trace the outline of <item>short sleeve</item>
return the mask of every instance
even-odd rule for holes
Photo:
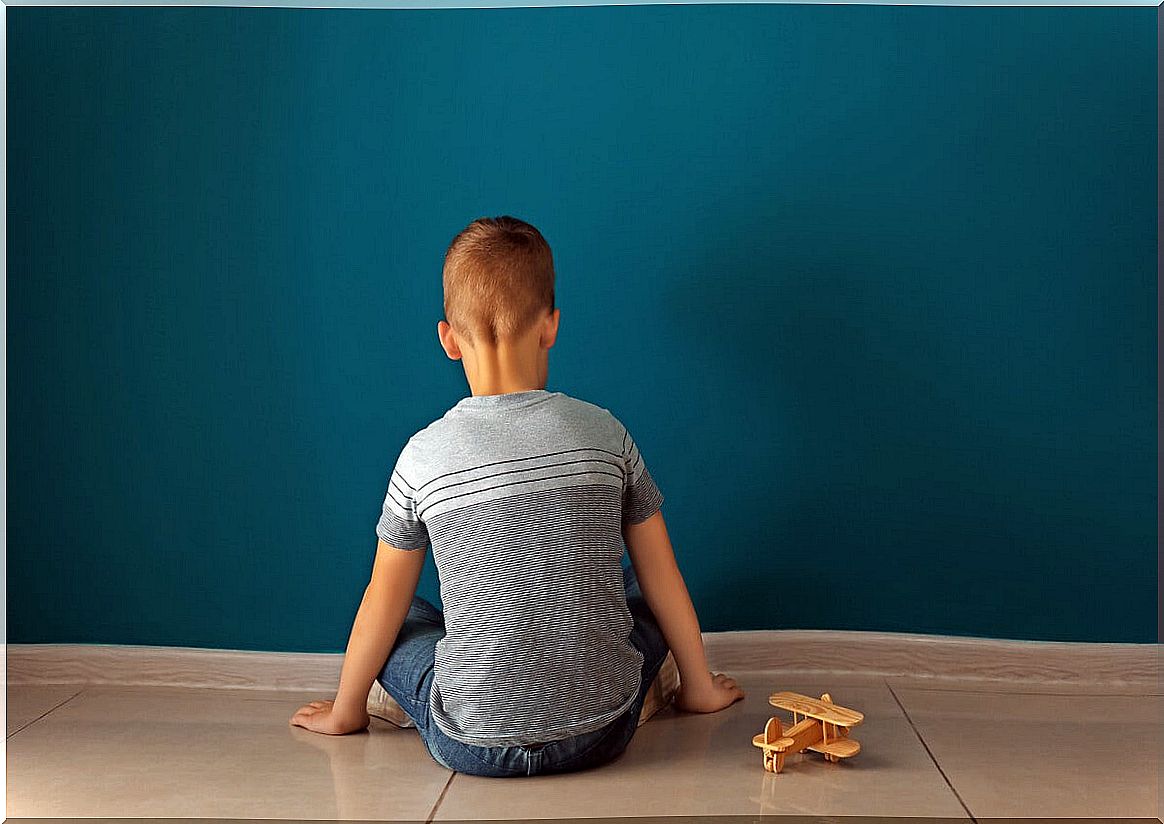
[[[661,509],[663,497],[646,466],[645,462],[633,439],[623,425],[619,423],[622,440],[621,454],[625,469],[623,492],[623,507],[622,520],[624,524],[635,524],[645,521]]]
[[[401,472],[403,453],[391,474],[379,521],[376,528],[377,536],[387,544],[401,550],[423,549],[427,546],[429,538],[426,526],[417,514],[415,503],[416,488],[411,485]]]

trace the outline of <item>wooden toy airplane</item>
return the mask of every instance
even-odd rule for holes
[[[779,773],[783,766],[786,755],[807,750],[822,753],[831,763],[854,755],[860,751],[859,742],[848,737],[850,728],[863,722],[863,713],[833,704],[831,696],[825,692],[819,700],[793,692],[776,692],[769,697],[769,704],[793,712],[793,726],[783,732],[780,720],[775,717],[769,719],[763,733],[754,736],[752,743],[763,750],[764,766],[766,771]],[[800,715],[806,716],[798,721]]]

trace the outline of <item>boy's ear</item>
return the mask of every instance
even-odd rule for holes
[[[440,343],[449,358],[453,360],[460,360],[462,355],[455,333],[450,325],[446,320],[440,320],[437,329]]]
[[[547,349],[551,348],[555,343],[559,327],[560,309],[556,308],[547,315],[540,340],[542,346]]]

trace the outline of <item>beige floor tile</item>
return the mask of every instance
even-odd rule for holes
[[[903,706],[964,803],[977,818],[1026,817],[1156,817],[1162,698],[1155,696],[1021,695],[894,688]]]
[[[437,820],[751,814],[947,816],[966,820],[966,815],[880,678],[830,678],[820,681],[776,673],[732,672],[746,692],[746,699],[723,711],[708,715],[678,714],[668,708],[639,729],[626,752],[615,761],[595,769],[570,774],[498,779],[456,775],[437,811]],[[791,756],[780,774],[765,773],[760,752],[750,741],[772,714],[791,721],[790,715],[767,704],[768,694],[782,689],[818,696],[827,690],[837,703],[862,711],[866,719],[851,735],[862,743],[862,751],[848,762],[830,763],[814,752]]]
[[[321,735],[287,723],[296,710],[308,701],[331,697],[293,692],[94,686],[7,741],[7,816],[174,817],[426,819],[452,774],[430,759],[415,730],[399,730],[375,718],[366,732],[343,736]]]
[[[40,686],[8,685],[6,692],[6,735],[10,736],[68,701],[81,691],[82,685],[54,685]]]

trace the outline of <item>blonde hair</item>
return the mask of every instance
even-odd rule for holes
[[[495,344],[502,339],[510,339],[527,330],[543,311],[554,309],[554,269],[551,249],[539,231],[528,223],[510,216],[475,219],[452,240],[445,254],[443,276],[445,318],[454,329],[474,341]]]

